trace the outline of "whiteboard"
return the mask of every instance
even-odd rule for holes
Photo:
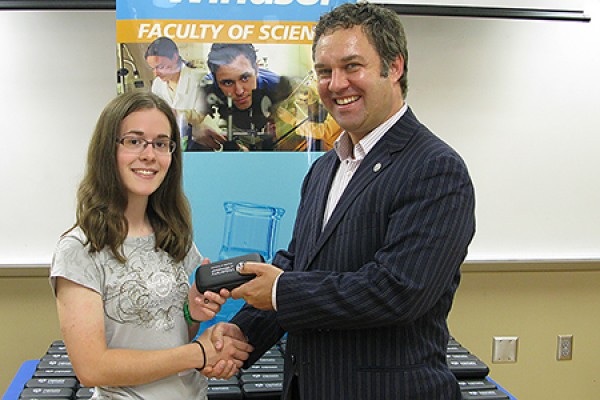
[[[0,33],[3,57],[0,67],[3,91],[0,101],[1,116],[0,121],[0,179],[2,190],[0,198],[0,265],[45,264],[50,262],[58,236],[74,223],[75,193],[83,172],[88,143],[99,113],[107,102],[116,95],[115,11],[0,11]]]
[[[593,18],[590,23],[503,20],[442,17],[403,17],[409,40],[409,91],[407,101],[419,119],[462,154],[470,170],[477,194],[477,232],[467,260],[600,260],[600,98],[600,1],[587,4],[585,12]],[[0,158],[0,266],[49,265],[58,236],[74,222],[75,191],[82,176],[87,145],[96,120],[103,106],[116,94],[115,59],[115,13],[111,11],[0,11],[0,33],[10,55],[0,65],[5,90],[1,100],[0,137],[2,154]]]
[[[600,259],[600,39],[600,2],[596,1],[586,8],[592,18],[591,23],[579,23],[438,18],[427,23],[421,18],[406,19],[406,28],[409,41],[409,103],[422,122],[457,149],[468,165],[475,185],[477,232],[469,251],[468,260],[543,260]]]

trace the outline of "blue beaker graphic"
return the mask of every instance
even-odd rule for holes
[[[276,251],[276,239],[279,222],[285,213],[285,209],[267,205],[262,205],[245,202],[226,201],[224,204],[225,214],[224,232],[222,246],[218,256],[220,260],[252,253],[258,253],[262,255],[266,262],[271,262]],[[209,327],[219,322],[228,322],[246,302],[242,299],[228,299],[219,312],[213,319],[202,324],[203,329]]]
[[[255,252],[261,254],[267,262],[271,261],[274,255],[276,238],[279,222],[286,211],[281,208],[244,202],[234,202],[228,201],[224,203],[225,215],[224,233],[222,246],[219,255],[220,260]]]

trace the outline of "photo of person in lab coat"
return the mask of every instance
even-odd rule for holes
[[[183,59],[175,42],[166,37],[160,37],[151,43],[146,50],[144,57],[155,77],[152,83],[151,91],[165,100],[172,108],[176,114],[181,133],[183,149],[187,151],[203,150],[215,143],[223,142],[225,138],[210,129],[207,133],[199,134],[200,131],[207,132],[201,127],[205,117],[203,94],[199,87],[206,71],[200,68],[196,68],[189,62]]]

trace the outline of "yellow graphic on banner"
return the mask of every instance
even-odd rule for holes
[[[294,44],[311,44],[313,39],[315,22],[285,22],[263,21],[218,21],[178,20],[174,21],[156,20],[117,20],[116,33],[118,43],[144,43],[151,42],[160,37],[168,37],[176,42],[233,43],[247,42],[257,44],[261,43]]]

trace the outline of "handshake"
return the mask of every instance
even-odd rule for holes
[[[253,350],[253,347],[248,343],[246,338],[237,325],[226,323],[219,323],[205,330],[194,342],[194,351],[199,352],[197,359],[200,366],[195,368],[204,375],[208,377],[223,379],[227,379],[237,374]]]
[[[186,316],[189,322],[207,321],[215,317],[227,299],[231,297],[235,299],[243,298],[249,304],[259,309],[268,310],[273,310],[271,297],[272,289],[275,279],[282,273],[281,269],[269,264],[264,264],[264,259],[258,254],[254,253],[213,263],[204,263],[196,269],[194,282],[188,295],[189,305]],[[226,379],[236,374],[254,349],[247,341],[246,337],[237,325],[229,323],[219,323],[205,330],[194,345],[194,350],[198,355],[199,364],[196,368],[208,377],[212,377]]]

